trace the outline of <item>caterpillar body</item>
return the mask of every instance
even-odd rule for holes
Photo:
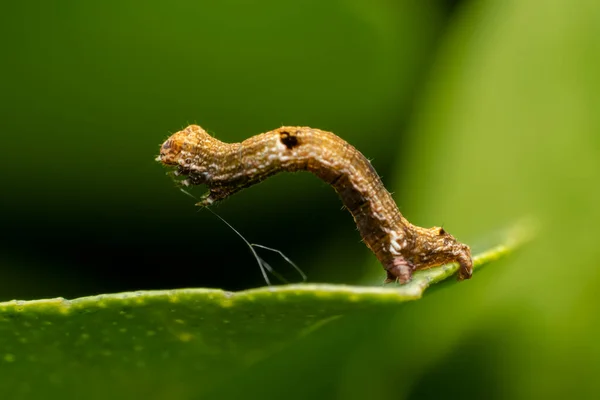
[[[176,174],[183,177],[182,185],[207,185],[209,191],[197,205],[207,206],[224,199],[279,172],[308,171],[330,184],[339,195],[344,205],[352,215],[365,244],[373,251],[387,273],[386,282],[393,281],[404,283],[410,280],[413,271],[432,267],[451,262],[459,262],[458,280],[471,278],[473,265],[469,246],[459,242],[441,227],[423,228],[411,224],[400,212],[390,193],[386,189],[371,163],[354,147],[333,133],[307,127],[284,127],[254,136],[239,143],[225,143],[209,135],[200,126],[191,125],[169,137],[162,145],[157,160],[167,166],[177,167]]]

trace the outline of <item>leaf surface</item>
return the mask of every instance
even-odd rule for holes
[[[203,393],[239,369],[249,366],[336,318],[361,310],[395,307],[421,297],[426,288],[453,275],[458,269],[458,264],[449,264],[416,273],[410,283],[402,286],[392,285],[378,287],[319,284],[302,284],[260,288],[233,293],[215,289],[184,289],[161,291],[146,291],[101,295],[69,300],[61,298],[0,303],[0,360],[3,377],[0,389],[16,398],[23,396],[32,397],[66,394],[96,398],[119,395],[139,397],[140,391],[155,398],[183,398]],[[518,242],[494,247],[474,258],[476,269],[510,252]]]

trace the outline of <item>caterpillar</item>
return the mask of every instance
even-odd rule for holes
[[[386,273],[386,282],[406,283],[411,279],[413,271],[457,261],[460,267],[457,277],[461,280],[471,278],[473,266],[470,247],[460,242],[440,227],[424,228],[413,225],[403,216],[368,159],[354,147],[333,133],[307,127],[294,127],[286,126],[254,136],[239,143],[225,143],[211,136],[199,126],[191,125],[170,136],[162,145],[157,160],[166,166],[176,167],[175,175],[182,177],[181,185],[206,185],[209,190],[197,205],[207,206],[224,199],[279,172],[308,171],[332,186],[353,217],[364,242],[381,263]]]

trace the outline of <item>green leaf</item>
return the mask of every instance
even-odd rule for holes
[[[417,272],[410,283],[402,286],[370,287],[318,284],[303,284],[260,288],[233,293],[215,289],[189,289],[137,292],[92,296],[73,300],[57,299],[0,302],[0,362],[1,368],[0,392],[10,394],[10,398],[28,397],[35,398],[64,395],[83,398],[117,396],[133,398],[145,393],[155,398],[185,398],[206,392],[234,372],[251,365],[333,320],[356,311],[382,309],[420,298],[427,287],[453,275],[458,269],[457,263]],[[513,251],[527,236],[522,230],[510,232],[507,243],[492,248],[474,258],[474,268],[479,268]]]

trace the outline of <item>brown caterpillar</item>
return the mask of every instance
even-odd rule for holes
[[[469,246],[463,244],[439,227],[426,229],[413,225],[405,219],[369,161],[355,148],[332,133],[306,127],[284,127],[252,137],[240,143],[224,143],[210,136],[200,126],[192,125],[168,138],[162,145],[157,160],[168,166],[177,166],[176,175],[188,176],[181,183],[185,185],[208,185],[209,191],[197,205],[207,206],[282,171],[309,171],[332,186],[340,196],[344,205],[353,216],[363,240],[380,261],[387,272],[386,282],[395,281],[402,283],[409,281],[414,270],[424,269],[451,262],[459,262],[458,280],[471,278],[473,264]]]

